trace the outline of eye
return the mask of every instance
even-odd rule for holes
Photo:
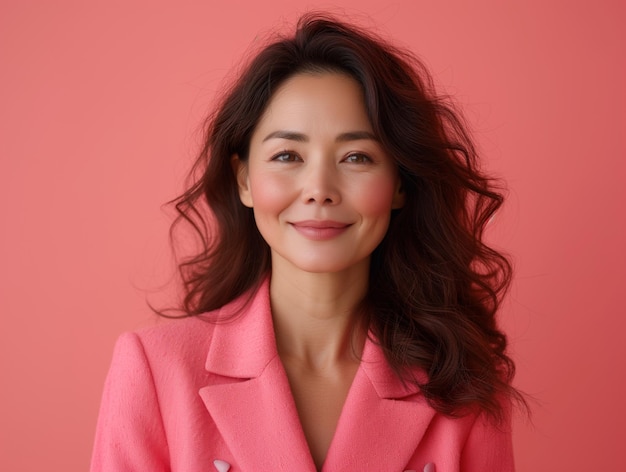
[[[301,161],[301,158],[295,153],[291,151],[287,151],[285,150],[273,156],[271,160],[273,161],[284,162],[292,162]]]
[[[358,164],[365,164],[373,162],[371,158],[365,154],[359,153],[352,153],[347,156],[344,160],[346,162]]]

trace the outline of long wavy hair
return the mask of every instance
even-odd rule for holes
[[[404,381],[417,383],[433,407],[444,414],[457,415],[476,406],[498,418],[502,416],[502,398],[521,398],[511,384],[515,365],[506,353],[507,339],[496,323],[496,312],[511,279],[511,265],[506,257],[482,241],[485,227],[504,200],[495,182],[480,170],[477,152],[462,117],[449,100],[437,94],[427,69],[416,57],[359,28],[322,15],[307,15],[299,20],[294,36],[276,38],[254,56],[225,95],[214,113],[207,119],[204,143],[190,175],[189,189],[173,202],[179,214],[172,228],[182,222],[190,223],[202,246],[178,265],[184,289],[183,315],[192,316],[214,310],[257,287],[270,271],[270,251],[256,227],[252,210],[241,203],[230,157],[237,154],[244,162],[248,157],[251,136],[275,91],[289,78],[300,73],[340,72],[353,78],[362,86],[367,113],[376,136],[397,164],[406,200],[402,208],[393,212],[387,234],[372,255],[369,290],[366,300],[370,333],[383,350],[390,365]],[[426,381],[412,374],[418,368],[427,374]]]

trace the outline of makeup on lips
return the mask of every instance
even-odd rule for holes
[[[308,239],[322,241],[334,238],[344,233],[351,225],[351,223],[346,223],[329,220],[303,220],[289,223],[297,232]]]

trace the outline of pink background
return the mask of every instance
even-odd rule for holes
[[[0,271],[0,375],[0,469],[10,471],[80,471],[88,466],[101,390],[115,339],[121,332],[155,322],[144,298],[171,277],[167,235],[169,217],[159,206],[182,189],[182,178],[197,147],[199,123],[224,79],[258,35],[314,6],[323,8],[329,5],[290,0],[175,3],[157,7],[154,2],[89,2],[1,0],[0,9]],[[507,179],[511,195],[491,238],[514,255],[518,273],[502,315],[518,365],[517,386],[534,395],[534,424],[517,420],[515,442],[519,471],[626,470],[625,314],[626,131],[625,10],[622,1],[525,1],[431,2],[415,0],[341,2],[332,9],[370,25],[421,55],[431,67],[437,82],[465,107],[490,168]]]

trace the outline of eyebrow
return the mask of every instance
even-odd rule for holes
[[[271,139],[283,139],[300,142],[308,142],[309,138],[307,135],[297,132],[285,130],[277,130],[267,135],[263,140],[263,143]],[[352,131],[343,133],[337,136],[336,142],[345,142],[361,140],[368,140],[379,141],[377,137],[372,133],[368,131]]]

